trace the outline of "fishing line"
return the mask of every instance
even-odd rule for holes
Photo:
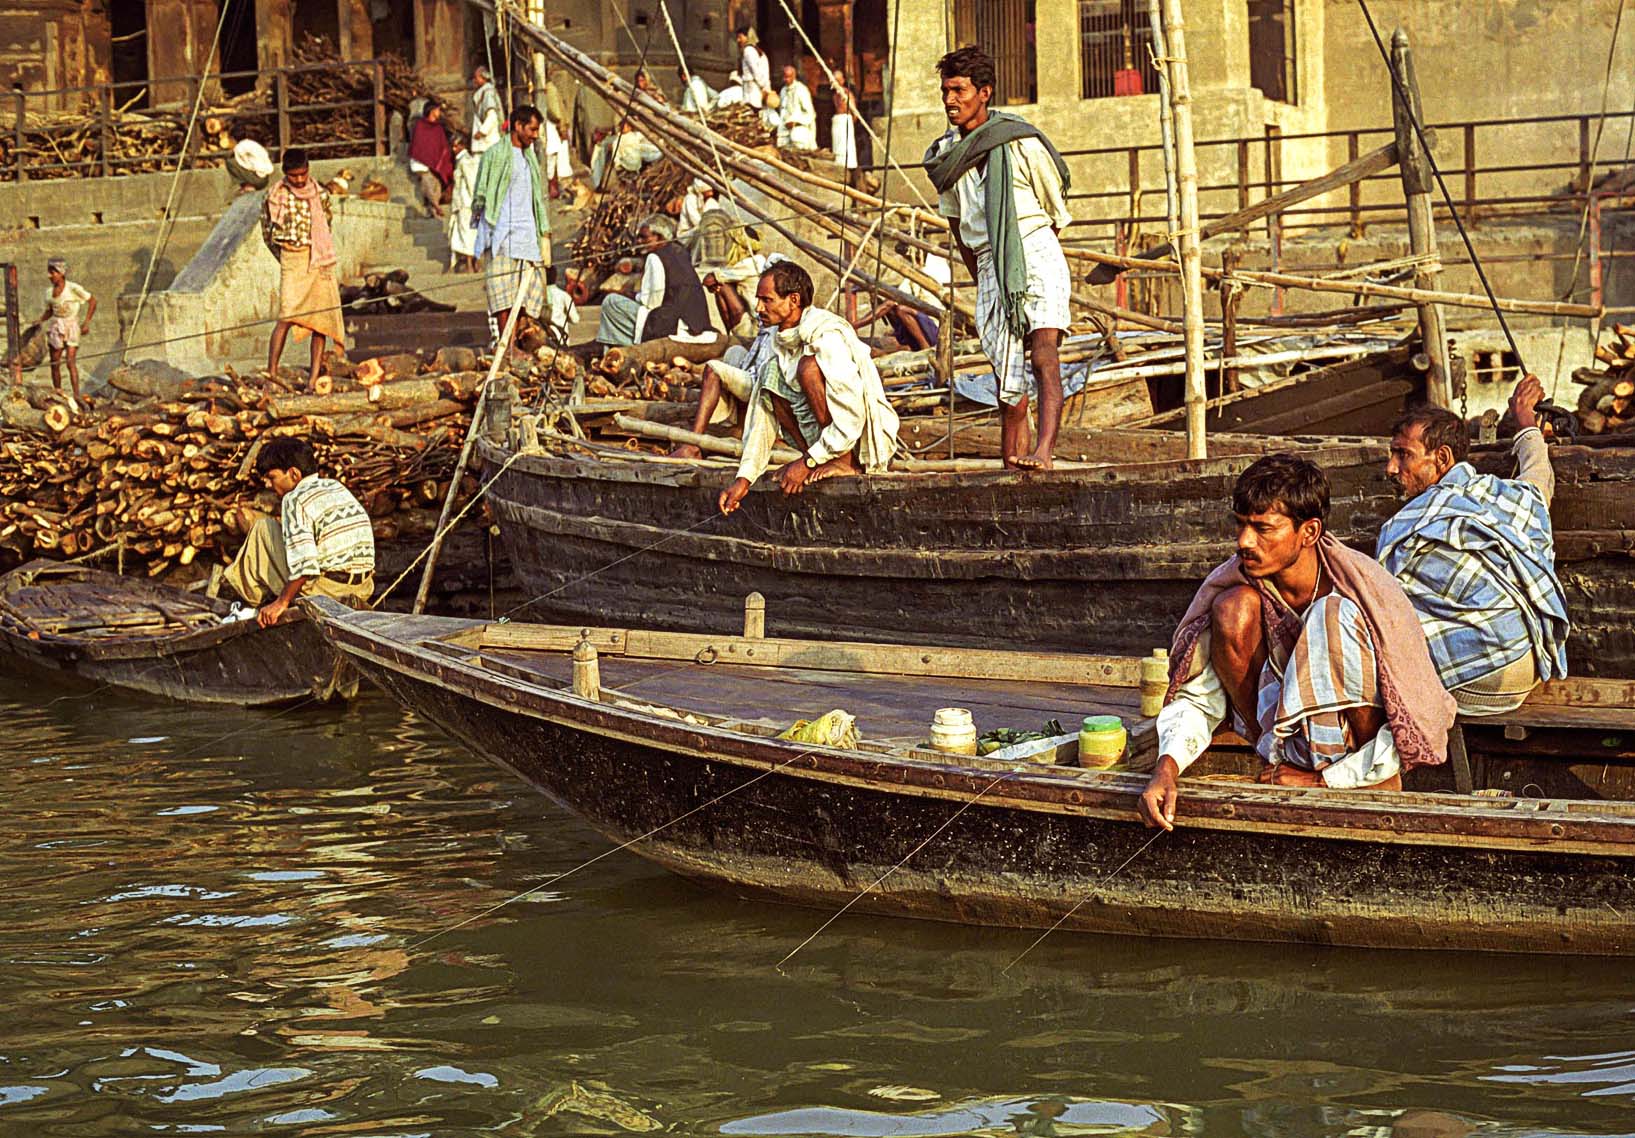
[[[637,549],[585,574],[513,607],[499,618],[503,622],[515,613],[602,573],[622,563],[658,547],[676,538],[696,530],[722,516],[716,512],[712,512],[699,521],[681,530],[671,532],[653,543]]]
[[[706,809],[743,790],[811,754],[812,750],[808,749],[763,771],[752,778],[690,809],[670,820],[604,851],[569,869],[449,927],[442,929],[406,946],[405,951],[413,951],[432,941],[488,916],[502,908],[539,892],[611,855],[621,852]]]
[[[1005,975],[1042,941],[1069,919],[1086,903],[1097,894],[1093,892],[1086,895],[1053,924],[1041,934],[1001,971],[1001,975]],[[1150,847],[1166,831],[1159,829],[1136,851],[1117,867],[1097,882],[1097,886],[1104,885],[1125,868]]]
[[[876,888],[946,829],[967,810],[997,785],[1014,778],[1021,772],[1012,771],[1001,774],[975,795],[968,799],[951,815],[915,846],[901,859],[855,895],[839,910],[833,914],[804,940],[781,959],[773,968],[781,973],[785,964],[807,945],[814,940],[858,901]]]
[[[1377,27],[1366,0],[1357,0],[1390,77],[1394,91],[1413,130],[1476,273],[1521,371],[1527,374],[1522,352],[1507,319],[1498,304],[1497,298],[1453,200],[1423,127]],[[1451,384],[1451,376],[1446,379]]]

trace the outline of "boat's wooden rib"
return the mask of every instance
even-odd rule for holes
[[[305,700],[330,698],[356,687],[314,626],[299,614],[268,630],[252,621],[223,621],[230,608],[225,602],[80,565],[35,560],[0,578],[0,664],[26,674],[85,682],[137,694],[194,703],[252,707],[285,705]]]
[[[1133,813],[1142,775],[938,755],[911,738],[934,707],[967,701],[982,707],[981,719],[1036,717],[1054,707],[1064,721],[1087,706],[1133,708],[1133,690],[1080,684],[881,674],[858,668],[811,669],[722,663],[677,666],[672,655],[687,646],[654,642],[647,656],[628,652],[634,630],[599,630],[591,636],[628,649],[601,657],[602,701],[572,695],[566,637],[443,619],[350,611],[318,599],[312,609],[332,642],[390,694],[641,855],[682,874],[744,893],[820,907],[839,908],[883,876],[857,907],[879,912],[981,924],[1047,928],[1066,915],[1066,930],[1401,947],[1614,954],[1635,953],[1635,802],[1473,797],[1436,792],[1302,791],[1213,778],[1206,772],[1241,772],[1241,756],[1213,753],[1185,782],[1178,827],[1113,875],[1150,838]],[[814,747],[772,739],[773,728],[838,706],[857,713],[866,741],[856,751]],[[1477,763],[1477,778],[1541,775],[1561,758],[1512,756]],[[1561,690],[1561,700],[1610,698],[1614,688]],[[1151,753],[1150,723],[1139,734]]]

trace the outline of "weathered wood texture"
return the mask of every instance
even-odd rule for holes
[[[489,498],[526,596],[541,598],[528,614],[544,620],[584,619],[665,629],[728,632],[741,627],[741,598],[753,590],[767,597],[767,630],[783,635],[1142,654],[1169,643],[1176,622],[1203,575],[1232,552],[1227,510],[1232,484],[1252,454],[1193,462],[1158,462],[1044,474],[888,475],[826,481],[791,499],[758,485],[731,518],[720,518],[714,503],[726,476],[721,471],[529,455],[518,459],[494,484]],[[1573,674],[1635,677],[1635,583],[1628,554],[1635,548],[1634,450],[1555,448],[1557,557],[1575,626],[1568,653]],[[1370,549],[1381,525],[1400,505],[1384,475],[1384,443],[1323,446],[1322,440],[1293,438],[1275,444],[1304,451],[1327,468],[1334,488],[1330,525],[1344,539]],[[479,457],[492,478],[507,453],[485,445]],[[1508,452],[1479,456],[1482,467],[1509,472]]]
[[[809,747],[746,731],[574,698],[553,681],[530,682],[503,674],[462,651],[436,651],[421,641],[453,623],[347,611],[320,601],[319,617],[334,642],[389,694],[622,843],[643,836],[631,850],[674,871],[730,890],[830,908],[852,902],[872,911],[985,925],[1062,928],[1071,931],[1418,948],[1618,954],[1635,952],[1635,928],[1625,915],[1635,903],[1635,805],[1541,802],[1523,811],[1512,801],[1416,793],[1305,791],[1196,778],[1181,803],[1179,830],[1152,844],[1133,812],[1140,775]],[[764,697],[764,680],[755,677],[743,698]]]
[[[0,579],[0,666],[27,674],[114,688],[129,693],[193,703],[238,706],[274,706],[334,696],[338,660],[311,623],[297,616],[267,630],[250,621],[222,623],[227,603],[86,567],[33,561]]]

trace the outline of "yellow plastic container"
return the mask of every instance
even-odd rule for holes
[[[932,749],[945,753],[974,756],[977,752],[977,734],[970,710],[963,708],[942,708],[935,712],[929,739]]]
[[[1127,732],[1120,717],[1112,715],[1087,716],[1083,721],[1079,737],[1079,764],[1082,769],[1107,769],[1117,764],[1124,758],[1127,747]]]
[[[1169,662],[1167,649],[1155,649],[1152,655],[1140,661],[1139,669],[1140,681],[1140,711],[1143,718],[1156,717],[1162,709],[1169,682]]]

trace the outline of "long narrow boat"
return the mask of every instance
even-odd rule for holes
[[[353,690],[356,684],[312,623],[299,613],[266,630],[252,620],[230,620],[227,602],[84,566],[34,560],[0,577],[0,666],[26,674],[104,686],[135,694],[193,703],[250,707],[281,706],[312,699],[326,700]]]
[[[493,484],[488,496],[525,595],[537,598],[529,615],[548,620],[598,619],[667,629],[722,632],[736,626],[738,597],[755,590],[767,597],[773,625],[781,634],[1137,653],[1165,644],[1200,579],[1232,551],[1227,514],[1232,485],[1242,469],[1261,454],[1296,448],[1325,467],[1333,484],[1332,530],[1365,549],[1400,503],[1384,474],[1386,447],[1382,440],[1241,436],[1212,439],[1209,460],[1185,461],[1183,439],[1153,432],[1109,430],[1079,434],[1058,452],[1087,459],[1085,465],[1043,473],[898,473],[825,481],[789,498],[764,479],[729,519],[720,517],[715,502],[732,469],[604,452],[517,450],[483,441],[478,454]],[[1629,555],[1635,548],[1635,449],[1557,447],[1552,450],[1559,485],[1554,505],[1558,560],[1575,629],[1567,648],[1573,674],[1635,678],[1635,577]],[[1505,473],[1510,455],[1498,448],[1478,457],[1483,468]]]
[[[1155,837],[1135,819],[1135,801],[1154,753],[1152,723],[1137,718],[1137,661],[1112,657],[505,624],[353,611],[321,599],[308,603],[330,641],[395,699],[588,821],[608,838],[676,873],[739,893],[831,910],[843,907],[982,925],[1148,935],[1390,947],[1595,954],[1635,954],[1635,709],[1635,683],[1581,680],[1546,686],[1504,723],[1467,731],[1471,762],[1460,771],[1420,769],[1406,792],[1320,791],[1260,786],[1248,778],[1249,755],[1220,746],[1186,777],[1176,832]],[[984,758],[943,755],[921,742],[937,707],[969,707],[979,727],[1031,727],[1049,717],[1074,726],[1088,712],[1123,712],[1132,726],[1128,769],[1097,771],[1068,766],[1077,744],[1059,739],[1031,760],[1003,751]],[[853,713],[862,738],[843,748],[783,740],[778,729],[837,708]],[[598,685],[572,676],[579,644],[597,648]],[[1461,772],[1481,791],[1514,797],[1450,793]]]

